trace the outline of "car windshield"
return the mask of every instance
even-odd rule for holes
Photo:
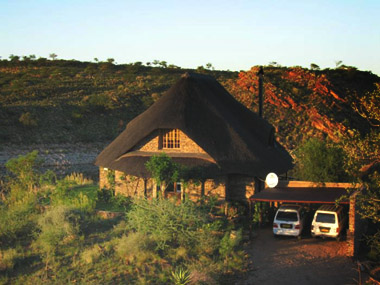
[[[298,221],[297,213],[295,212],[290,212],[278,211],[277,214],[276,219],[278,220],[285,221],[289,221],[293,222],[294,221]]]
[[[316,218],[316,222],[327,223],[329,223],[334,224],[335,222],[335,216],[334,214],[322,213],[318,213]]]

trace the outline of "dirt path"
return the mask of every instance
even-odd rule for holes
[[[256,236],[246,250],[251,256],[253,269],[248,275],[246,279],[238,282],[239,285],[248,284],[319,284],[328,285],[357,284],[358,274],[354,264],[351,259],[345,256],[346,248],[346,243],[333,240],[313,239],[310,237],[306,237],[301,240],[290,237],[273,237],[272,228],[266,228],[258,231]]]

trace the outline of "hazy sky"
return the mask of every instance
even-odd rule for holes
[[[228,70],[246,70],[255,65],[265,65],[274,61],[284,66],[299,66],[309,67],[311,62],[317,64],[322,68],[334,68],[336,61],[342,60],[345,65],[355,66],[362,70],[368,70],[380,75],[380,0],[339,0],[301,1],[247,0],[237,1],[179,0],[175,1],[163,0],[86,1],[44,0],[0,0],[0,56],[7,59],[10,54],[21,55],[34,54],[38,57],[48,57],[50,53],[56,53],[58,58],[91,61],[96,57],[100,60],[114,58],[117,63],[129,63],[139,61],[145,63],[156,59],[183,67],[195,68],[210,62],[217,69]]]

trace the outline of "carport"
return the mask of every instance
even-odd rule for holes
[[[252,204],[256,202],[268,202],[291,203],[314,204],[332,204],[336,203],[338,199],[344,195],[347,195],[347,189],[355,187],[349,183],[319,183],[299,181],[282,181],[274,188],[266,188],[250,197],[249,201],[252,210]],[[347,232],[347,236],[348,250],[347,255],[352,256],[356,255],[359,245],[360,239],[362,235],[364,227],[362,222],[356,213],[355,208],[356,201],[355,198],[355,194],[345,199],[341,199],[338,203],[349,205],[349,211],[348,216],[349,220],[349,224]]]
[[[348,192],[344,188],[322,187],[278,187],[274,188],[267,188],[260,192],[256,193],[252,196],[251,195],[250,201],[255,202],[259,201],[266,202],[298,203],[313,204],[311,203],[324,204],[332,204],[337,202],[335,201]],[[349,204],[349,202],[346,198],[345,200],[340,201],[340,204]]]

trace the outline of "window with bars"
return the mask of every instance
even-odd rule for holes
[[[174,129],[170,130],[164,130],[161,137],[162,139],[162,145],[160,142],[160,148],[172,149],[175,148],[180,148],[180,131],[177,129]]]

